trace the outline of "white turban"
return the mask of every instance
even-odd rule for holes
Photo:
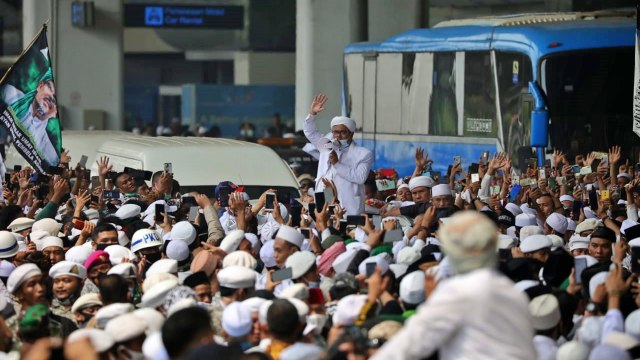
[[[355,121],[347,117],[341,116],[337,116],[332,119],[331,124],[331,128],[332,128],[337,125],[342,125],[346,126],[349,130],[349,131],[353,133],[356,129],[356,125]]]
[[[436,185],[433,179],[429,177],[425,176],[418,176],[411,179],[408,184],[411,191],[418,187],[428,187],[430,188]]]

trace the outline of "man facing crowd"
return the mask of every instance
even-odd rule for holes
[[[365,197],[364,184],[368,176],[373,160],[373,155],[369,150],[359,146],[352,140],[356,129],[356,124],[354,120],[343,116],[335,116],[331,122],[331,134],[324,135],[318,131],[315,120],[316,115],[323,110],[328,98],[324,95],[320,94],[314,97],[310,108],[310,112],[304,123],[304,133],[307,138],[320,152],[315,188],[317,192],[324,189],[323,178],[333,181],[336,187],[339,202],[348,215],[358,215],[364,212],[364,203]]]

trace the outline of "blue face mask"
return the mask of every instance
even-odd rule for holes
[[[349,143],[347,139],[336,139],[335,138],[334,143],[338,146],[339,150],[343,150],[349,147]]]

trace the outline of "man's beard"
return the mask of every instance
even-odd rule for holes
[[[40,119],[44,119],[45,115],[46,115],[42,105],[40,102],[36,101],[34,101],[34,115],[38,118]]]

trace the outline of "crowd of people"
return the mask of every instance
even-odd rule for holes
[[[354,142],[355,123],[347,117],[334,117],[329,135],[318,133],[314,122],[328,98],[317,95],[304,124],[304,133],[320,155],[317,178],[304,177],[298,194],[288,203],[278,203],[278,191],[270,190],[251,200],[242,187],[227,181],[218,184],[213,194],[181,193],[179,179],[167,171],[155,171],[149,183],[135,173],[113,173],[108,157],[98,159],[98,181],[90,181],[86,171],[63,152],[58,174],[35,174],[27,168],[11,173],[4,185],[0,224],[0,300],[0,358],[49,359],[308,359],[629,359],[640,357],[640,287],[637,280],[640,273],[640,178],[637,169],[625,162],[619,147],[570,159],[561,151],[554,151],[551,164],[538,168],[533,162],[525,172],[515,171],[507,154],[479,155],[478,161],[465,168],[461,159],[454,159],[446,176],[434,179],[427,170],[432,161],[422,149],[416,148],[414,174],[403,179],[392,171],[371,172],[372,154]]]

